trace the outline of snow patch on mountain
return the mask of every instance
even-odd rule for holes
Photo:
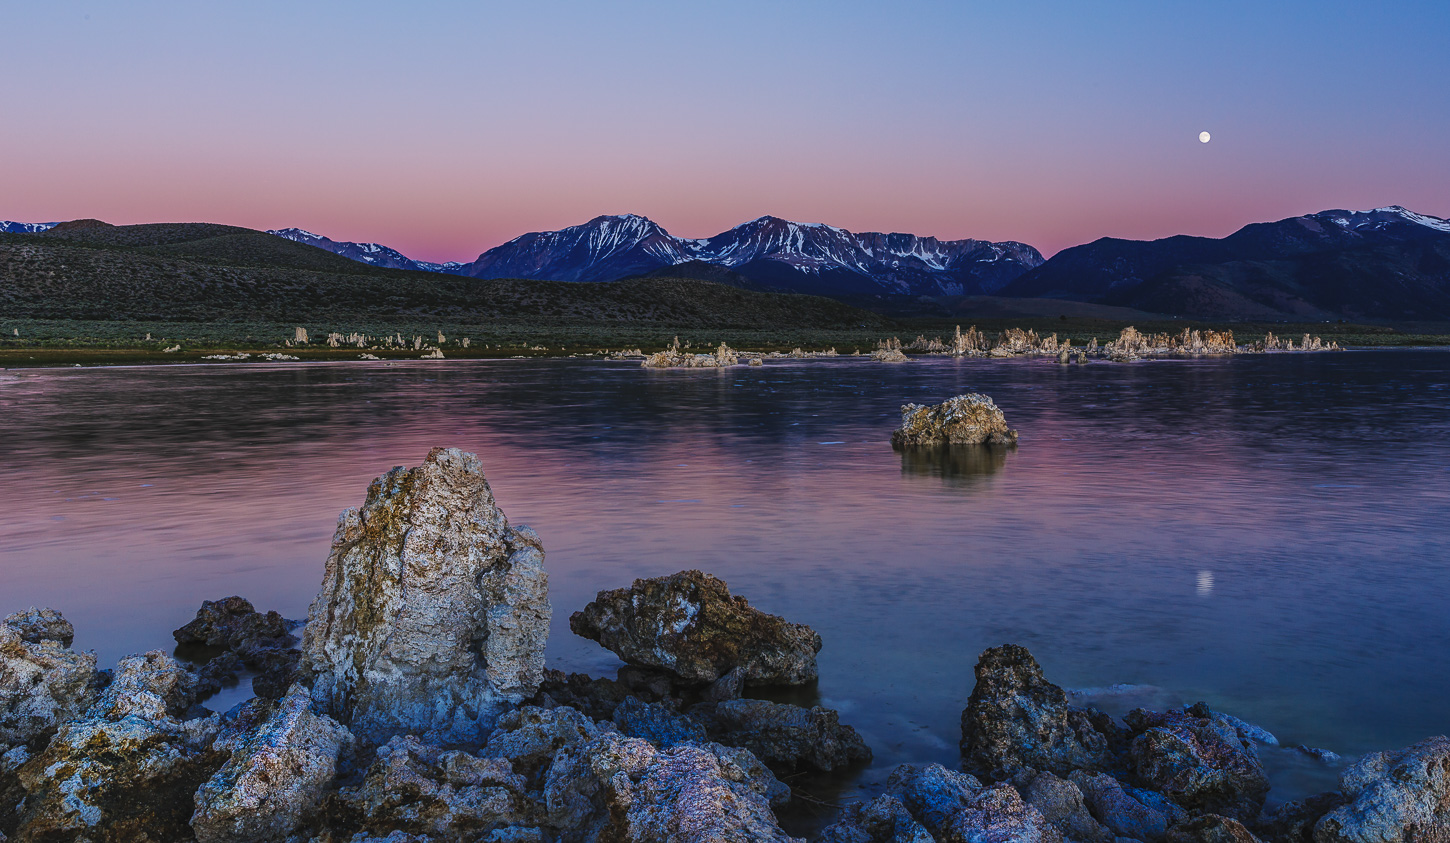
[[[0,233],[36,233],[47,230],[54,227],[60,223],[57,222],[35,223],[29,223],[9,221],[0,221]]]

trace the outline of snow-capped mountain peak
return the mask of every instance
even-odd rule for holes
[[[9,221],[0,221],[0,233],[36,233],[47,230],[56,226],[59,222],[35,223],[28,223]]]

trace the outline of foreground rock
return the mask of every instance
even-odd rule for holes
[[[690,716],[703,723],[710,739],[729,745],[748,749],[763,762],[773,767],[787,769],[802,768],[828,772],[872,759],[872,752],[852,727],[840,723],[837,712],[818,706],[808,709],[797,706],[752,699],[737,699],[718,703],[707,703],[690,709]]]
[[[1218,716],[1202,703],[1187,709],[1160,713],[1136,710],[1126,720],[1136,735],[1130,748],[1136,777],[1150,788],[1160,792],[1186,808],[1215,813],[1241,820],[1253,820],[1258,816],[1270,785],[1251,740],[1242,734],[1237,719]]]
[[[226,758],[211,747],[219,729],[218,717],[185,720],[182,715],[193,703],[192,677],[178,662],[159,650],[120,661],[113,682],[84,715],[63,724],[46,749],[21,767],[18,775],[27,795],[16,838],[21,841],[114,841],[118,843],[189,839],[194,794]]]
[[[1340,786],[1349,803],[1328,812],[1314,827],[1313,836],[1316,843],[1443,843],[1450,840],[1450,738],[1438,735],[1398,751],[1371,753],[1342,773]]]
[[[39,609],[32,607],[25,611],[14,613],[6,617],[3,623],[18,632],[23,640],[28,643],[37,644],[43,641],[54,641],[64,647],[70,647],[73,641],[75,632],[73,625],[56,610],[47,608]]]
[[[904,765],[894,770],[888,781],[886,793],[866,805],[847,810],[839,821],[822,832],[821,843],[933,843],[1062,843],[1063,835],[1036,808],[1025,802],[1011,785],[984,786],[972,776],[933,765],[920,766]]]
[[[1011,778],[1024,770],[1048,771],[1064,777],[1075,770],[1096,770],[1110,767],[1113,762],[1108,736],[1101,732],[1090,713],[1069,706],[1065,691],[1045,679],[1038,663],[1026,649],[1013,644],[985,650],[975,667],[976,683],[962,716],[961,749],[965,768],[994,780]]]
[[[311,698],[304,687],[297,686],[276,705],[257,699],[251,704],[273,709],[261,726],[239,737],[230,751],[230,759],[194,794],[195,811],[189,822],[199,843],[242,843],[284,840],[319,804],[324,791],[336,776],[339,757],[351,748],[352,737],[342,725],[313,711]]]
[[[748,751],[707,743],[683,743],[663,750],[644,740],[627,737],[568,708],[542,709],[527,707],[505,714],[478,755],[429,747],[410,737],[397,737],[382,749],[362,785],[341,790],[334,815],[340,825],[379,838],[390,834],[425,835],[437,841],[540,839],[568,843],[607,840],[635,843],[713,843],[717,841],[795,841],[780,830],[770,807],[786,799],[788,792]]]
[[[76,717],[93,703],[97,694],[96,656],[90,653],[74,653],[55,640],[44,638],[28,641],[24,630],[13,627],[7,622],[0,625],[0,747],[42,743],[63,723]]]
[[[362,510],[348,509],[340,518],[319,595],[311,608],[303,645],[303,667],[319,709],[349,726],[356,738],[377,745],[398,734],[414,733],[439,743],[480,742],[502,710],[531,696],[539,686],[550,613],[543,551],[537,535],[526,527],[512,528],[495,503],[477,457],[454,449],[434,449],[417,469],[396,468],[372,483]]]
[[[972,393],[952,398],[938,405],[928,406],[909,404],[902,406],[902,426],[892,434],[892,443],[894,448],[953,445],[1005,445],[1016,444],[1018,433],[1008,427],[1003,413],[988,396]]]
[[[668,670],[687,683],[709,684],[738,667],[747,683],[800,685],[817,679],[816,655],[822,644],[820,636],[808,627],[754,609],[743,597],[732,597],[724,581],[693,569],[665,577],[636,580],[631,587],[602,592],[581,611],[570,616],[570,628],[577,634],[600,643],[631,665]]]

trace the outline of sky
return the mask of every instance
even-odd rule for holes
[[[1363,209],[1393,204],[1450,217],[1450,2],[1297,0],[918,2],[628,2],[206,2],[0,2],[0,219],[37,222],[92,217],[115,223],[207,221],[261,228],[297,226],[341,240],[382,242],[420,260],[464,260],[527,231],[555,229],[614,212],[644,214],[678,236],[704,237],[765,214],[852,229],[1027,242],[1048,253],[1101,237],[1223,236],[1245,224],[1333,208]]]

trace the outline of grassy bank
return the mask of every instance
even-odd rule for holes
[[[426,320],[351,320],[303,322],[200,322],[111,320],[0,319],[0,367],[205,362],[206,355],[284,353],[305,360],[355,360],[365,353],[384,359],[416,359],[438,346],[448,358],[494,358],[578,355],[637,348],[648,352],[664,348],[676,336],[691,347],[702,351],[724,342],[739,350],[773,351],[837,349],[842,354],[871,351],[879,340],[895,336],[908,343],[919,335],[949,337],[958,322],[939,320],[906,320],[864,328],[788,329],[704,328],[666,324],[540,325]],[[1133,323],[1144,332],[1179,332],[1185,327],[1231,329],[1240,343],[1258,340],[1270,331],[1282,337],[1311,333],[1350,347],[1450,345],[1450,330],[1431,331],[1438,326],[1416,326],[1414,331],[1378,326],[1339,324],[1220,324],[1170,320]],[[1016,327],[1072,339],[1074,345],[1113,340],[1127,323],[1105,319],[970,319],[961,326],[975,325],[989,334]],[[347,342],[331,348],[326,339],[332,334],[366,336],[366,348]],[[294,342],[299,327],[306,330],[310,343]],[[383,344],[382,337],[392,337],[393,345]]]

